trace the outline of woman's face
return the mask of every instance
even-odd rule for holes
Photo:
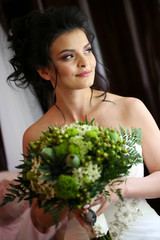
[[[73,90],[86,88],[92,86],[94,81],[96,61],[91,49],[91,46],[84,32],[79,29],[73,30],[75,31],[65,33],[59,36],[52,44],[50,48],[51,57],[54,63],[57,70],[57,87]],[[50,80],[54,86],[55,80],[55,72],[52,67],[52,71],[50,71]]]

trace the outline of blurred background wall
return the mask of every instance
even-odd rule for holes
[[[43,9],[53,6],[57,8],[61,7],[74,5],[79,7],[88,15],[90,26],[96,37],[94,45],[96,54],[101,62],[106,66],[109,71],[109,74],[101,70],[106,77],[110,79],[110,91],[123,96],[130,96],[140,98],[145,104],[152,114],[158,125],[160,128],[160,116],[159,112],[160,108],[160,0],[75,0],[28,0],[24,1],[20,0],[0,0],[0,22],[6,34],[8,34],[11,25],[11,21],[13,18],[22,16],[36,9],[43,11]],[[0,130],[0,170],[7,169],[7,162],[3,145],[3,138]],[[159,200],[151,200],[150,203],[160,214],[160,210],[158,206],[160,202]],[[146,169],[144,174],[148,174]]]

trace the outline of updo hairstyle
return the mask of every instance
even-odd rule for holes
[[[92,33],[89,31],[87,18],[78,8],[74,7],[69,7],[58,9],[50,8],[46,10],[42,13],[38,11],[35,11],[21,18],[15,19],[12,23],[11,36],[10,34],[9,41],[11,41],[11,46],[15,54],[10,61],[14,69],[14,71],[8,78],[9,81],[14,81],[18,87],[26,87],[30,85],[34,88],[37,95],[43,107],[45,113],[51,105],[56,104],[56,99],[55,90],[49,81],[44,80],[38,73],[37,69],[41,67],[48,67],[50,62],[52,61],[50,57],[50,47],[52,43],[57,37],[66,32],[70,32],[77,28],[82,29],[85,33],[90,42],[92,42],[94,37]]]

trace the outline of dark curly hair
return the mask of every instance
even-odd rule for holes
[[[13,20],[12,25],[11,34],[8,41],[11,41],[11,46],[16,54],[13,57],[10,61],[15,71],[8,77],[8,81],[14,81],[17,86],[21,87],[25,87],[31,85],[35,90],[45,111],[47,111],[50,106],[56,103],[56,99],[55,90],[51,84],[50,81],[46,81],[42,78],[40,76],[36,70],[40,67],[48,67],[51,60],[50,55],[50,46],[55,39],[62,34],[69,31],[72,31],[77,28],[82,29],[85,33],[90,42],[92,42],[94,37],[90,31],[88,27],[88,22],[87,18],[78,8],[74,7],[68,7],[59,9],[50,8],[46,10],[42,13],[38,11],[35,11],[21,18],[15,19]],[[94,85],[93,88],[97,88]],[[106,85],[108,88],[108,83]]]

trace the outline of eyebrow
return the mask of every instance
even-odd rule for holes
[[[62,53],[70,51],[72,52],[76,51],[73,49],[65,49],[61,51],[58,55],[62,54]],[[89,42],[83,47],[85,48],[89,46],[90,44],[90,42]]]

